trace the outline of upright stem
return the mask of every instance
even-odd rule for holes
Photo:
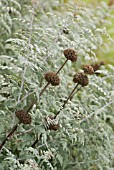
[[[78,82],[70,94],[65,102],[64,101],[63,108],[64,108],[70,98],[78,86],[79,85]]]
[[[33,105],[37,103],[37,100],[33,100],[32,102],[26,111],[27,113],[32,109]]]
[[[74,92],[78,86],[79,85],[78,82],[68,97],[64,103],[62,107],[57,113],[54,118],[55,120],[57,116],[60,112],[61,112],[62,108],[63,110],[68,101],[71,97]]]
[[[33,7],[32,13],[32,17],[30,21],[30,32],[28,42],[28,53],[27,51],[28,54],[26,55],[29,55],[29,50],[32,36],[32,30],[34,19],[34,9]],[[22,91],[24,86],[25,76],[27,68],[27,65],[24,65],[24,70],[21,83],[20,92],[18,98],[18,102],[17,103],[21,102],[20,101]]]
[[[81,90],[82,86],[79,88],[78,88],[76,92],[74,92],[70,98],[70,102],[71,101],[75,94],[80,90]]]
[[[33,148],[35,148],[36,143],[39,141],[38,138],[37,138],[31,146]]]
[[[39,140],[38,137],[37,138],[31,146],[33,148],[35,148],[35,146]],[[42,137],[42,133],[41,133],[39,138],[41,138]]]
[[[0,146],[0,151],[2,149],[6,142],[7,140],[8,142],[8,139],[11,135],[12,137],[12,135],[16,130],[18,126],[20,123],[19,121],[12,129],[3,141]]]
[[[56,73],[57,75],[59,73],[62,68],[63,68],[66,63],[67,63],[68,59],[65,60],[65,61]]]
[[[49,81],[41,91],[39,95],[40,98],[41,96],[46,89],[49,85],[50,84]]]

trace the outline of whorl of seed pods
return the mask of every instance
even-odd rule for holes
[[[66,26],[63,30],[64,35],[65,34],[69,34],[69,30]]]
[[[100,65],[105,65],[105,62],[104,61],[100,61]]]
[[[100,63],[91,64],[92,68],[93,66],[94,72],[100,69],[100,66],[105,65],[105,62],[103,61],[98,62]]]
[[[69,48],[65,50],[64,49],[64,54],[67,59],[72,61],[73,62],[77,61],[77,54],[75,50],[70,48]]]
[[[44,76],[47,82],[50,83],[52,84],[50,85],[56,86],[60,84],[60,78],[55,74],[57,73],[51,72],[47,72]]]
[[[92,66],[90,65],[84,65],[83,69],[85,74],[90,74],[90,75],[94,74],[94,70]]]
[[[31,117],[28,113],[23,110],[20,110],[15,113],[17,117],[20,121],[21,123],[26,124],[30,124],[31,122]]]
[[[73,80],[74,82],[79,84],[83,87],[88,85],[89,81],[89,80],[86,74],[81,72],[82,73],[76,73],[74,76]]]
[[[57,131],[59,128],[60,127],[58,122],[53,118],[55,117],[49,116],[44,119],[45,121],[46,126],[46,130],[52,130]]]
[[[100,66],[101,65],[97,63],[95,64],[91,64],[91,65],[93,68],[94,72],[98,70],[99,70]]]

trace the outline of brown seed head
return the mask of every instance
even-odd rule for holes
[[[66,26],[63,30],[64,35],[65,34],[69,34],[69,30]]]
[[[90,74],[90,75],[94,74],[94,70],[92,66],[90,65],[85,65],[83,68],[85,74]]]
[[[26,124],[30,124],[31,122],[31,117],[28,113],[23,110],[20,110],[15,113],[17,117],[20,121],[21,123]]]
[[[87,86],[89,82],[87,75],[84,73],[76,73],[74,76],[73,80],[74,82],[79,84],[83,86],[81,87]]]
[[[100,65],[105,65],[105,62],[104,61],[100,61]]]
[[[91,64],[92,68],[93,66],[94,72],[98,70],[99,70],[100,66],[100,64],[96,64],[98,63],[94,64]]]
[[[111,6],[114,4],[114,0],[110,0],[108,5]]]
[[[51,72],[47,72],[44,76],[47,82],[50,83],[54,86],[61,84],[60,83],[60,78],[55,74],[57,73]]]
[[[75,50],[69,48],[65,50],[64,49],[64,54],[67,59],[72,61],[73,62],[77,61],[77,54]]]
[[[103,61],[98,62],[100,63],[91,64],[92,68],[93,66],[94,72],[98,70],[99,70],[101,65],[105,65],[105,62]]]
[[[54,130],[54,131],[58,130],[60,126],[59,127],[59,123],[55,121],[54,117],[50,116],[49,116],[44,119],[46,124],[46,130]]]

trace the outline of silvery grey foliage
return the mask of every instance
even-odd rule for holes
[[[30,112],[32,119],[31,125],[20,125],[17,130],[4,146],[0,154],[0,170],[34,170],[68,170],[71,168],[75,170],[100,169],[108,169],[114,167],[114,136],[113,138],[114,130],[114,102],[114,66],[110,65],[104,66],[93,75],[89,76],[89,85],[81,89],[66,106],[60,113],[57,118],[60,125],[59,131],[46,131],[44,118],[50,115],[54,116],[58,112],[75,85],[72,80],[75,73],[81,70],[83,64],[91,64],[98,61],[97,50],[105,48],[105,44],[111,39],[107,32],[105,27],[108,22],[106,18],[110,16],[110,9],[104,2],[95,7],[88,7],[83,3],[75,4],[71,3],[67,4],[57,1],[47,0],[49,1],[38,1],[1,0],[0,5],[0,26],[1,30],[0,53],[0,101],[0,144],[10,130],[18,121],[15,115],[15,111],[25,108],[26,109],[34,98],[38,100]],[[72,48],[76,50],[78,55],[78,60],[75,64],[68,61],[59,74],[61,81],[60,86],[54,87],[50,85],[39,100],[39,93],[46,83],[44,78],[44,74],[49,71],[56,72],[65,60],[63,51],[68,48]],[[39,140],[35,148],[30,147],[37,138]],[[68,30],[68,35],[63,32],[66,27]]]

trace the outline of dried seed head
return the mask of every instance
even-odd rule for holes
[[[100,65],[105,65],[105,62],[104,61],[100,61]]]
[[[69,30],[66,26],[63,30],[64,35],[65,34],[69,34]]]
[[[53,118],[55,117],[49,116],[44,119],[45,121],[46,126],[46,130],[52,130],[57,131],[59,128],[60,127],[58,121]]]
[[[15,113],[17,117],[20,121],[21,123],[26,124],[30,124],[31,122],[31,117],[28,113],[23,110],[20,110]]]
[[[73,80],[74,82],[79,84],[83,86],[81,87],[87,86],[89,82],[87,75],[84,73],[76,73],[74,76]]]
[[[111,6],[114,4],[114,0],[110,0],[108,5]]]
[[[49,72],[44,75],[44,76],[47,82],[53,84],[51,85],[55,86],[60,84],[60,78],[55,74],[57,73]]]
[[[75,50],[69,48],[65,50],[64,49],[64,54],[67,59],[72,61],[73,62],[77,61],[77,54]]]
[[[99,70],[100,66],[100,64],[96,64],[98,63],[95,64],[91,64],[91,65],[93,68],[94,72],[98,70]]]
[[[99,70],[101,65],[105,65],[105,62],[103,61],[98,62],[100,63],[91,64],[92,68],[93,66],[94,72],[98,70]]]
[[[85,74],[90,74],[90,75],[94,74],[94,70],[92,66],[90,65],[85,65],[83,68]]]

